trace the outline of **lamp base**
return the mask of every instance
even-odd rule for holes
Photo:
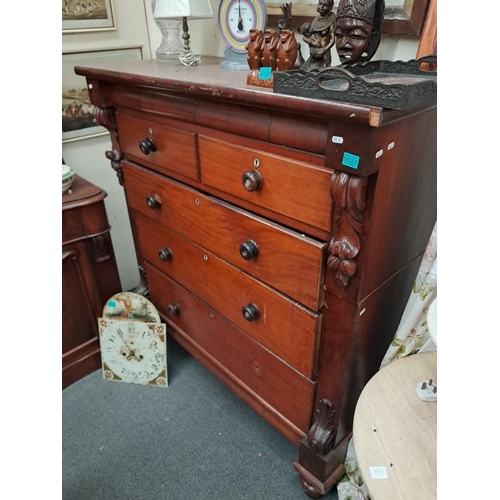
[[[179,60],[179,55],[182,50],[181,35],[180,36],[181,25],[181,21],[161,19],[154,19],[161,32],[163,37],[162,41],[156,52],[156,59],[168,62],[174,62]]]

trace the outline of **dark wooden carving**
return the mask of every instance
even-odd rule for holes
[[[108,107],[110,108],[98,108],[96,114],[96,120],[98,124],[104,127],[109,131],[112,145],[112,150],[105,153],[106,157],[111,161],[112,168],[116,171],[119,182],[123,187],[123,176],[121,164],[121,151],[118,140],[117,128],[116,124],[114,108]]]
[[[331,451],[334,435],[334,429],[333,422],[335,412],[329,400],[323,399],[319,401],[319,405],[316,414],[316,419],[307,435],[307,441],[310,447],[317,453],[321,455],[325,455]]]
[[[277,49],[279,41],[278,35],[275,29],[266,29],[264,32],[264,43],[262,57],[262,66],[267,67],[271,67],[274,72],[277,68]]]
[[[364,62],[368,61],[372,58],[380,44],[383,24],[385,5],[385,0],[357,0],[355,3],[351,0],[340,0],[337,12],[336,23],[334,32],[336,49],[337,53],[342,64],[352,64],[356,62]]]
[[[357,264],[355,259],[361,248],[359,236],[363,233],[363,213],[366,207],[365,197],[368,178],[355,176],[342,172],[334,172],[331,179],[330,188],[331,195],[334,201],[333,232],[333,237],[329,244],[328,250],[330,254],[327,261],[327,267],[334,272],[335,283],[342,289],[346,289],[350,278],[356,273]]]
[[[293,69],[294,67],[298,52],[298,47],[294,32],[287,29],[281,29],[279,36],[279,41],[277,51],[277,71],[284,71]]]
[[[286,30],[290,30],[292,26],[292,3],[287,3],[280,5],[280,10],[281,10],[283,14],[283,18],[280,18],[278,22],[279,33],[281,33],[281,30],[286,29]]]
[[[264,39],[262,31],[255,29],[251,29],[249,33],[249,40],[245,47],[247,51],[247,60],[250,70],[258,70],[262,65],[262,55],[264,43]]]

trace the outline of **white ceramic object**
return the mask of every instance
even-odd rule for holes
[[[65,164],[62,164],[62,193],[65,193],[71,186],[72,185],[76,175],[74,169],[69,166]]]

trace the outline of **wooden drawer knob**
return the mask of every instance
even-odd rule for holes
[[[175,316],[180,314],[180,309],[177,303],[175,302],[173,302],[167,306],[167,314],[171,316]]]
[[[166,247],[164,248],[159,250],[158,253],[160,260],[162,260],[164,262],[171,261],[172,259],[172,252],[170,248]]]
[[[242,312],[245,319],[250,322],[258,319],[260,315],[260,313],[256,305],[252,303],[251,303],[242,308]]]
[[[252,170],[244,173],[242,177],[242,183],[245,189],[250,192],[261,190],[264,182],[262,174],[256,170]]]
[[[156,209],[161,207],[161,201],[157,198],[151,195],[148,195],[146,198],[146,202],[149,208],[152,209]]]
[[[152,152],[155,152],[157,149],[156,145],[153,139],[149,137],[148,137],[143,140],[139,140],[139,147],[141,151],[144,155],[149,155],[151,151]]]
[[[250,260],[254,258],[257,258],[259,254],[259,250],[257,245],[254,241],[250,240],[248,240],[244,243],[242,243],[239,247],[239,251],[241,256],[246,260]]]

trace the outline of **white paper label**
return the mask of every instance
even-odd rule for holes
[[[332,142],[335,143],[342,144],[344,140],[343,137],[337,136],[332,136]]]
[[[394,147],[394,142],[392,142],[388,145],[387,149],[390,150]]]
[[[381,156],[382,156],[383,152],[383,149],[379,150],[376,154],[375,157],[378,158]]]
[[[383,479],[388,478],[386,467],[382,466],[369,466],[371,477],[373,479]]]

